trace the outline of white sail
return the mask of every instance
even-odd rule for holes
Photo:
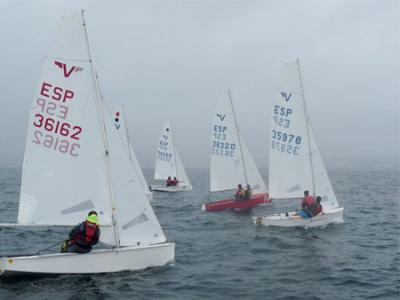
[[[177,172],[177,178],[179,181],[179,185],[182,186],[191,186],[191,184],[186,173],[179,155],[177,150],[175,149],[176,160]]]
[[[164,242],[166,239],[150,205],[146,198],[136,171],[130,162],[128,153],[113,125],[109,115],[104,113],[92,67],[81,15],[64,19],[62,31],[58,36],[57,45],[44,60],[42,73],[38,89],[35,95],[32,107],[24,162],[18,222],[37,224],[56,224],[74,225],[83,220],[89,210],[97,210],[101,224],[111,224],[114,211],[117,228],[113,230],[105,229],[101,235],[101,239],[106,242],[124,246],[131,245],[144,245]]]
[[[248,180],[248,184],[250,184],[254,194],[259,193],[266,193],[267,191],[267,187],[265,184],[264,180],[263,180],[259,171],[244,141],[240,133],[241,144],[243,151],[244,164],[246,168],[247,176]]]
[[[315,186],[315,195],[321,196],[322,200],[321,202],[325,211],[330,211],[340,206],[337,200],[334,192],[329,178],[326,170],[318,147],[316,141],[315,136],[311,127],[311,125],[309,122],[310,141],[312,152],[313,165],[315,180],[314,178]]]
[[[26,224],[54,224],[75,225],[83,219],[88,211],[93,209],[98,211],[101,223],[111,223],[112,212],[108,189],[98,112],[96,108],[96,88],[93,78],[88,48],[81,16],[64,18],[54,46],[48,55],[44,60],[39,83],[32,103],[23,166],[21,190],[18,215],[18,222]]]
[[[272,198],[292,198],[303,197],[304,190],[313,190],[313,186],[310,159],[310,150],[308,145],[306,115],[298,73],[297,64],[286,64],[284,68],[283,76],[281,85],[275,95],[273,102],[269,148],[269,191]]]
[[[128,154],[121,139],[116,130],[110,130],[107,134],[109,141],[110,162],[111,168],[111,174],[116,210],[116,217],[118,228],[120,243],[121,246],[137,245],[145,245],[161,243],[167,240],[150,205],[142,188],[139,177],[135,168],[130,162]],[[106,118],[106,128],[112,128],[113,124],[109,118]]]
[[[322,203],[325,210],[331,208],[339,207],[323,163],[307,114],[305,102],[303,95],[301,83],[300,72],[298,62],[286,64],[284,68],[282,84],[274,99],[271,127],[269,158],[269,182],[270,194],[272,198],[302,198],[304,190],[308,190],[315,195],[321,195],[323,199]]]
[[[122,141],[124,147],[128,153],[131,162],[137,174],[141,187],[144,191],[146,195],[151,194],[149,187],[141,169],[137,158],[133,149],[132,143],[131,143],[128,131],[127,126],[124,109],[122,105],[118,105],[114,110],[113,116],[114,118],[114,127],[117,131]]]
[[[159,180],[166,180],[169,176],[172,178],[176,177],[179,181],[181,186],[190,186],[190,183],[178,154],[173,137],[171,127],[169,123],[170,122],[166,122],[162,130],[159,141],[156,155],[155,174],[154,179]]]
[[[238,184],[250,184],[255,192],[266,192],[266,187],[245,143],[239,131],[230,97],[229,95],[218,99],[216,110],[212,127],[211,138],[210,184],[210,192],[235,189]]]

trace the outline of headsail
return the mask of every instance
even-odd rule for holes
[[[226,96],[218,100],[211,133],[211,150],[210,173],[210,192],[235,189],[239,183],[245,185],[246,183],[251,184],[254,192],[266,192],[266,187],[245,143],[239,131],[230,97]]]
[[[137,158],[133,149],[132,143],[131,143],[128,131],[127,126],[123,105],[118,105],[114,110],[113,116],[114,118],[114,127],[119,134],[122,141],[124,147],[128,153],[129,158],[136,172],[141,186],[145,193],[148,194],[150,193],[148,185],[146,180],[141,169]]]
[[[269,180],[270,194],[272,198],[299,198],[303,197],[303,191],[307,190],[316,195],[320,195],[324,198],[322,203],[324,207],[337,207],[338,204],[324,166],[320,153],[318,149],[310,122],[308,118],[301,82],[299,64],[297,62],[285,64],[281,85],[274,98],[272,113],[269,158]]]

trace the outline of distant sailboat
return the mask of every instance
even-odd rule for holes
[[[259,225],[289,227],[312,227],[343,222],[343,208],[339,206],[319,151],[308,115],[303,89],[299,62],[285,64],[283,81],[278,93],[274,99],[272,113],[269,158],[269,191],[272,199],[302,199],[304,190],[309,190],[314,197],[318,195],[322,197],[323,213],[308,219],[301,218],[295,211],[267,216],[254,217],[254,222]]]
[[[159,223],[140,185],[137,174],[129,160],[126,150],[115,130],[110,130],[113,126],[111,118],[104,110],[90,48],[84,13],[64,18],[55,45],[43,62],[39,86],[35,94],[31,110],[24,160],[17,224],[1,224],[2,227],[20,227],[73,226],[82,221],[90,210],[97,210],[101,228],[101,241],[112,246],[113,248],[94,250],[86,254],[64,253],[24,256],[9,256],[0,258],[0,275],[53,274],[73,274],[113,272],[144,269],[148,267],[161,266],[174,260],[174,244],[168,242]]]
[[[249,209],[259,204],[269,202],[266,186],[246,145],[240,132],[232,100],[230,92],[229,91],[227,97],[223,97],[218,101],[211,133],[211,151],[210,174],[210,191],[215,192],[232,190],[232,195],[239,184],[245,188],[249,184],[253,192],[252,197],[245,201],[237,201],[233,198],[229,198],[201,205],[203,211],[217,211],[230,208],[235,209]]]
[[[163,180],[163,185],[152,185],[152,191],[169,192],[173,192],[186,191],[193,190],[183,166],[182,162],[176,149],[175,142],[173,138],[171,126],[170,126],[169,122],[166,122],[162,130],[159,141],[156,156],[154,180]],[[179,182],[177,185],[167,186],[166,181],[170,176],[173,180],[174,176]]]
[[[131,162],[133,167],[136,171],[140,184],[145,193],[148,200],[152,200],[152,192],[151,192],[141,169],[138,161],[133,149],[130,139],[124,110],[122,103],[116,107],[113,114],[114,120],[114,126],[117,131],[118,132],[124,146],[128,153],[129,159]]]

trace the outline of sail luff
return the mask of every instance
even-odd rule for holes
[[[304,114],[306,125],[307,123],[306,129],[308,145],[310,164],[311,168],[312,186],[312,195],[316,196],[315,195],[316,191],[315,182],[315,177],[313,163],[312,151],[311,146],[309,124],[309,120],[307,108],[304,93],[303,83],[302,78],[299,59],[297,59],[297,66],[300,84],[301,93],[302,97],[302,101],[304,106]]]
[[[87,26],[85,18],[84,10],[81,11],[85,35],[91,68],[91,72],[93,80],[95,84],[96,92],[96,101],[100,124],[100,130],[102,138],[102,142],[104,153],[104,160],[109,193],[112,207],[112,223],[113,227],[115,247],[120,248],[120,242],[117,221],[115,202],[113,192],[111,169],[108,149],[108,143],[105,124],[104,119],[104,110],[102,100],[100,93],[99,84],[97,74],[93,63],[92,54],[89,38]]]

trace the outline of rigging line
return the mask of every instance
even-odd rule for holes
[[[315,191],[315,177],[314,170],[312,153],[309,128],[309,119],[307,111],[307,108],[305,100],[303,84],[301,72],[299,59],[296,60],[300,84],[303,104],[304,106],[304,112],[306,128],[307,138],[309,153],[311,170],[312,182],[312,194],[315,198],[316,189]]]
[[[97,110],[99,117],[100,124],[100,129],[104,153],[104,160],[106,172],[108,189],[110,198],[111,206],[112,226],[113,224],[115,244],[118,249],[120,246],[120,242],[118,226],[117,222],[116,209],[116,205],[114,197],[112,179],[110,158],[109,155],[108,138],[107,140],[106,127],[104,117],[103,99],[102,99],[100,91],[97,73],[94,66],[93,62],[92,55],[89,38],[88,31],[85,18],[84,10],[81,11],[83,24],[87,47],[94,82],[96,91],[96,98]]]
[[[235,111],[231,95],[231,91],[229,89],[228,91],[229,99],[231,106],[233,114],[234,123],[235,123],[236,134],[237,134],[240,151],[241,159],[245,181],[246,187],[248,183],[247,173],[246,170],[246,166],[244,161],[244,157],[241,140],[240,131],[239,129]]]

